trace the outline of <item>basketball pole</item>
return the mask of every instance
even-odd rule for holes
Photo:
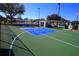
[[[39,23],[40,15],[40,8],[38,8],[38,25],[39,27]]]

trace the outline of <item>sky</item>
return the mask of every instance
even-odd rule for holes
[[[34,19],[38,19],[38,13],[39,15],[38,10],[39,7],[40,9],[40,18],[45,18],[45,20],[48,15],[59,13],[58,12],[58,7],[59,7],[57,3],[26,3],[24,4],[25,12],[22,16],[23,18]],[[73,21],[76,20],[77,14],[78,9],[79,11],[79,3],[61,3],[60,6],[60,16],[61,16],[67,20]],[[3,15],[3,13],[0,13],[1,14]]]
[[[37,19],[38,17],[39,12],[38,14],[38,8],[40,8],[40,18],[45,18],[45,20],[47,16],[53,14],[58,13],[58,7],[59,7],[57,3],[28,3],[24,4],[24,6],[26,11],[22,17],[24,17],[22,18],[26,17],[30,19]],[[71,21],[76,20],[77,14],[78,9],[79,11],[79,3],[61,3],[60,6],[60,16],[61,16],[66,19]]]

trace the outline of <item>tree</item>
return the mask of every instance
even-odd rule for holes
[[[58,26],[59,20],[61,22],[65,20],[65,19],[57,14],[51,14],[53,15],[49,15],[47,16],[48,24],[51,25],[53,19],[55,22],[56,20],[55,24],[56,22],[56,26]]]
[[[79,23],[79,21],[72,21],[72,25],[78,25]]]
[[[5,18],[0,15],[0,24],[3,18],[4,21]]]
[[[6,18],[0,15],[0,24],[2,24],[2,20],[5,24],[7,22]]]
[[[61,19],[62,17],[56,14],[51,14],[53,15],[48,15],[47,18],[47,20],[58,20],[56,21],[65,20],[63,19],[65,18]]]
[[[24,20],[28,20],[28,18],[24,18]]]
[[[78,27],[79,21],[72,21],[73,28],[74,30],[78,30]]]
[[[40,20],[41,21],[46,19],[42,18],[38,20]]]
[[[1,4],[0,5],[0,12],[3,12],[6,16],[7,18],[7,15],[10,19],[11,21],[11,25],[12,23],[13,18],[17,15],[19,15],[23,14],[25,10],[24,9],[24,5],[23,4],[15,3],[3,3]]]

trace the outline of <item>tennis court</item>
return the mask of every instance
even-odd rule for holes
[[[53,29],[43,28],[39,27],[41,28],[38,27],[36,28],[20,28],[23,30],[26,32],[27,32],[35,36],[44,35],[45,35],[52,32],[53,33],[57,31]]]
[[[16,36],[20,34],[21,32],[22,34],[19,36],[18,37],[19,39],[15,41],[15,43],[14,44],[22,48],[19,48],[13,45],[13,49],[14,55],[28,55],[43,56],[79,56],[79,32],[77,31],[78,32],[68,31],[62,30],[52,29],[48,30],[46,27],[44,31],[44,28],[42,28],[43,30],[42,32],[40,28],[39,31],[37,30],[39,29],[35,29],[35,32],[31,30],[33,30],[33,28],[28,29],[30,30],[26,29],[25,30],[25,31],[17,27],[13,26],[8,26],[9,28]],[[39,32],[40,31],[41,34],[38,34],[38,35],[34,33],[37,32]],[[45,33],[45,35],[42,34]],[[21,40],[21,42],[18,41]],[[36,35],[31,35],[34,34]],[[23,48],[25,49],[20,49]],[[46,29],[46,33],[45,31]],[[23,31],[24,33],[22,33]],[[29,52],[30,50],[30,54]],[[31,33],[28,33],[29,32]],[[21,44],[22,43],[24,44]]]

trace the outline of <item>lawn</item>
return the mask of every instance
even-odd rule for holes
[[[54,33],[50,33],[46,35],[38,36],[34,36],[26,32],[22,34],[19,36],[19,40],[16,40],[14,44],[13,49],[14,55],[28,55],[43,56],[79,56],[79,32],[75,32],[63,30],[58,30],[58,31]],[[7,31],[7,32],[10,31],[11,31],[11,35],[14,35],[13,38],[19,34],[23,32],[25,32],[18,27],[12,26],[7,26],[8,30],[8,31],[7,30],[7,28],[5,32]],[[5,48],[9,48],[10,44],[4,43],[3,43],[2,47]],[[7,36],[5,37],[10,39],[3,40],[10,43],[12,43],[10,42],[14,39],[8,38],[11,36]],[[12,34],[13,33],[15,34]]]

